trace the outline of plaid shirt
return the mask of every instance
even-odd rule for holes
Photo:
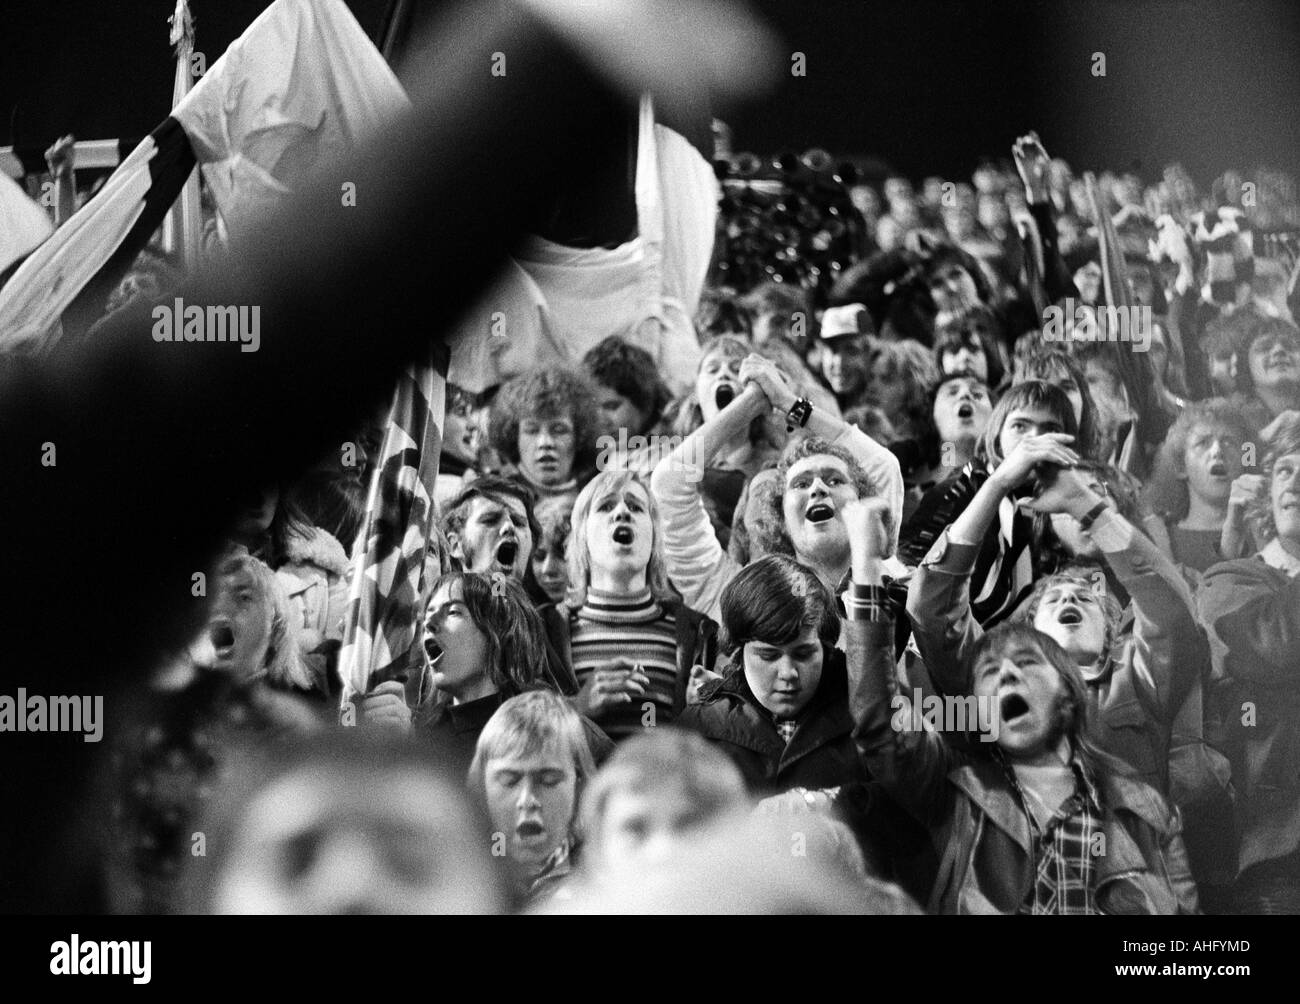
[[[1094,835],[1101,833],[1101,808],[1095,784],[1076,759],[1072,764],[1076,779],[1076,791],[1061,806],[1042,828],[1026,804],[1024,793],[1011,769],[1007,767],[1007,775],[1031,825],[1035,863],[1035,880],[1020,912],[1024,914],[1089,915],[1102,914],[1095,900],[1095,857],[1093,847]]]

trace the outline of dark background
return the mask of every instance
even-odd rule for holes
[[[917,179],[926,174],[968,175],[981,155],[1006,156],[1015,134],[1036,127],[1050,151],[1066,157],[1076,168],[1132,168],[1152,178],[1168,160],[1181,160],[1203,183],[1230,165],[1249,170],[1265,164],[1294,172],[1300,147],[1295,106],[1300,93],[1300,3],[1291,0],[857,0],[758,0],[752,4],[785,39],[782,89],[733,120],[736,148],[769,152],[823,145],[837,155],[875,154]],[[119,0],[103,4],[8,0],[0,24],[0,145],[45,145],[68,130],[85,139],[143,135],[160,122],[169,110],[173,67],[167,42],[170,0]],[[199,48],[212,63],[267,3],[263,0],[193,0]],[[378,31],[389,0],[350,0],[349,5],[372,38]],[[788,52],[806,55],[807,77],[790,77]],[[1092,76],[1092,52],[1106,55],[1106,78]],[[422,14],[444,5],[425,1]]]

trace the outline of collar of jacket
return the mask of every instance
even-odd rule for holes
[[[1170,814],[1157,794],[1147,784],[1119,775],[1106,773],[1095,779],[1102,803],[1102,817],[1108,843],[1098,865],[1099,880],[1133,870],[1149,870],[1146,858],[1130,831],[1135,817],[1163,837],[1171,828]],[[1005,833],[1028,855],[1032,841],[1030,823],[1009,787],[1000,762],[990,757],[969,760],[949,772],[949,780],[977,806],[989,821]]]
[[[822,676],[815,694],[799,716],[797,730],[788,745],[781,738],[770,713],[760,705],[749,686],[740,664],[732,664],[722,678],[702,699],[705,706],[713,705],[719,712],[713,720],[719,727],[715,737],[763,754],[778,756],[782,769],[813,751],[851,733],[854,724],[848,706],[847,673],[843,652],[830,649],[824,660]]]

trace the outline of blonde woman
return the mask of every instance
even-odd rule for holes
[[[574,505],[569,550],[568,629],[572,664],[580,685],[577,708],[617,741],[646,728],[673,720],[686,704],[694,676],[697,686],[717,660],[716,624],[685,606],[668,582],[657,502],[644,483],[628,471],[609,471],[597,475],[580,493]]]

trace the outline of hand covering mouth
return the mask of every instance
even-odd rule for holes
[[[508,539],[501,542],[498,546],[496,554],[497,561],[502,565],[509,568],[513,568],[515,560],[518,554],[519,547],[518,542],[512,539]]]
[[[734,400],[737,395],[735,387],[729,383],[723,383],[717,386],[714,399],[716,405],[719,410],[723,409]]]
[[[622,545],[629,545],[633,542],[635,535],[633,530],[630,526],[624,525],[619,525],[614,528],[612,536],[615,543]]]
[[[1022,695],[1012,693],[1003,697],[1000,703],[1001,718],[1003,722],[1010,722],[1022,717],[1028,713],[1030,709],[1028,703]]]
[[[829,520],[833,518],[835,514],[834,507],[826,503],[819,503],[812,504],[806,511],[805,517],[808,522],[815,523],[821,523]]]

